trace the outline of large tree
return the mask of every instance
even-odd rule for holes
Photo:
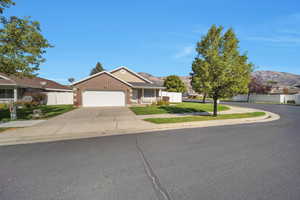
[[[167,76],[164,81],[164,87],[166,87],[166,90],[170,92],[180,92],[182,93],[186,91],[186,87],[184,83],[180,78],[181,77],[179,77],[175,75],[169,75],[171,76]]]
[[[44,62],[43,54],[45,53],[45,49],[51,46],[41,33],[40,25],[39,22],[30,20],[30,17],[21,18],[13,16],[9,17],[2,15],[4,9],[15,3],[9,0],[0,0],[1,27],[0,30],[0,72],[10,75],[25,76],[29,76],[34,75],[39,68],[40,64]]]
[[[0,0],[0,14],[2,14],[4,9],[7,8],[8,8],[12,5],[16,5],[15,4],[12,0]]]
[[[218,107],[218,100],[221,98],[230,97],[239,93],[244,93],[248,92],[248,85],[250,81],[250,76],[252,69],[252,64],[248,62],[248,58],[246,54],[240,54],[239,49],[239,42],[234,32],[230,27],[224,34],[223,27],[213,25],[209,30],[207,34],[203,36],[200,42],[198,42],[196,50],[198,54],[193,63],[192,73],[202,81],[201,73],[204,73],[207,79],[203,80],[208,83],[207,86],[208,95],[212,97],[214,104],[213,115],[217,117]]]
[[[69,80],[68,81],[72,84],[75,80],[75,78],[71,77],[67,79]]]
[[[99,62],[97,62],[95,67],[93,68],[92,69],[90,73],[90,75],[93,75],[102,71],[104,71],[104,69],[101,63]]]
[[[200,67],[203,63],[200,59],[195,59],[195,60],[192,65],[192,70],[193,72],[191,74],[191,85],[194,91],[198,93],[203,95],[203,103],[205,103],[206,98],[210,88],[209,81],[209,73],[208,75],[207,71],[203,71],[204,68]]]

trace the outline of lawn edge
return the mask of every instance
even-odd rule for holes
[[[159,114],[189,114],[194,112],[178,113],[166,113],[168,112],[156,113],[140,114],[134,111],[134,108],[138,108],[141,106],[130,106],[129,109],[137,116],[150,115],[148,116]],[[226,111],[231,110],[231,106],[221,103],[218,105],[226,107],[226,109],[220,111],[223,112],[221,111]],[[181,102],[184,103],[198,103],[202,104],[199,102]],[[213,111],[205,111],[201,112],[196,112],[198,113],[202,113],[211,112]],[[213,104],[211,103],[205,103],[208,104]],[[159,107],[158,105],[157,107]]]
[[[267,115],[266,112],[260,112],[256,111],[258,112],[248,112],[242,113],[224,114],[220,114],[217,116],[232,115],[250,114],[257,113],[263,113],[262,115],[256,116],[250,116],[244,117],[238,116],[233,118],[223,119],[216,119],[212,118],[208,120],[196,120],[181,122],[165,122],[159,123],[151,121],[151,119],[174,119],[179,118],[196,117],[209,117],[209,116],[200,116],[202,115],[196,116],[192,116],[174,117],[166,117],[154,118],[156,117],[151,118],[147,118],[143,119],[145,121],[156,124],[174,124],[181,123],[198,122],[204,122],[211,121],[224,120],[241,119],[252,118],[263,117]]]

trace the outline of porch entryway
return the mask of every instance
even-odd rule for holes
[[[132,103],[141,104],[150,104],[157,101],[161,100],[161,95],[160,89],[156,89],[140,88],[134,88],[132,91],[132,96],[131,101]]]

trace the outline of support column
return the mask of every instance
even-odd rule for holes
[[[18,98],[18,95],[17,88],[14,88],[14,102],[17,102]]]
[[[140,103],[143,103],[144,95],[144,88],[142,88],[142,94],[141,98],[142,102]]]

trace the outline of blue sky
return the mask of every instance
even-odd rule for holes
[[[119,66],[124,65],[138,72],[143,71],[159,76],[164,76],[172,74],[183,75],[188,75],[191,70],[191,64],[195,55],[195,44],[212,24],[221,25],[226,28],[231,27],[235,30],[240,41],[241,52],[248,52],[249,60],[259,67],[258,70],[269,70],[282,71],[300,74],[300,2],[296,0],[279,1],[269,0],[213,0],[209,1],[189,0],[169,0],[135,1],[127,0],[111,1],[88,0],[84,1],[58,0],[45,1],[37,0],[16,0],[17,6],[7,9],[6,15],[29,16],[41,22],[43,34],[55,47],[48,50],[46,56],[47,62],[41,65],[40,76],[49,78],[66,84],[69,77],[73,77],[77,80],[88,75],[92,67],[99,61],[109,70]]]

